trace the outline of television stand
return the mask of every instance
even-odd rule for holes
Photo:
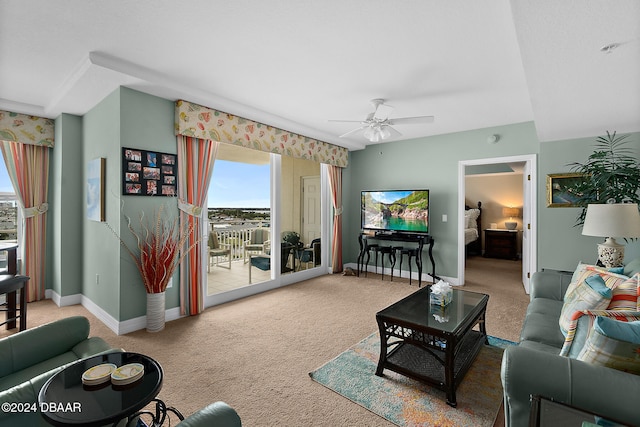
[[[424,245],[428,244],[428,253],[431,266],[431,276],[433,281],[440,279],[435,273],[435,263],[432,252],[434,244],[434,240],[432,236],[425,234],[390,232],[377,232],[373,235],[365,233],[360,233],[358,238],[359,242],[360,250],[357,261],[357,275],[359,276],[362,269],[368,264],[370,256],[370,242],[381,241],[415,243],[417,247],[416,263],[418,268],[418,282],[420,288],[422,277],[422,253]],[[391,277],[393,280],[393,268],[395,264],[394,261],[391,270]]]

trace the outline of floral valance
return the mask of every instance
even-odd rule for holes
[[[223,142],[263,151],[304,159],[312,160],[341,167],[346,167],[348,163],[348,150],[344,148],[243,118],[185,101],[179,100],[176,104],[176,115],[175,120],[176,134]]]
[[[53,147],[54,143],[54,120],[50,119],[33,116],[0,110],[0,140],[15,142],[26,144]]]

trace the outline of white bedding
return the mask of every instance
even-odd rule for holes
[[[479,236],[478,231],[475,227],[470,229],[465,229],[465,245],[466,245],[478,239]]]

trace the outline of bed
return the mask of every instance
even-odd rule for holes
[[[482,248],[481,245],[481,222],[482,210],[481,206],[482,204],[479,200],[477,207],[473,208],[469,206],[465,206],[465,228],[464,232],[465,244],[465,255],[481,255]]]

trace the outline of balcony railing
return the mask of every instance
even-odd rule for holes
[[[231,251],[232,261],[244,259],[244,242],[251,239],[251,236],[255,229],[267,229],[270,227],[263,221],[254,221],[246,220],[241,223],[219,222],[210,222],[210,230],[216,232],[220,245],[229,245]]]

